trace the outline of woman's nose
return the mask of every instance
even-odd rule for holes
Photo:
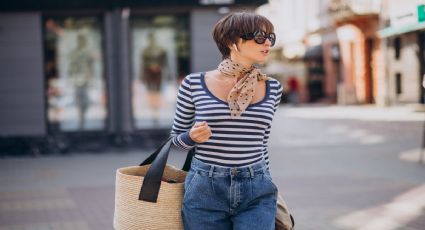
[[[268,46],[271,46],[272,43],[269,38],[267,38],[264,44]]]

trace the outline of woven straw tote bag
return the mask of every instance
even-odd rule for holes
[[[190,167],[193,151],[188,153],[184,166],[181,170],[166,164],[172,141],[171,137],[143,162],[138,166],[119,168],[116,172],[115,199],[115,206],[113,226],[117,230],[179,230],[183,229],[183,225],[181,217],[181,208],[184,190],[184,182],[186,174]]]

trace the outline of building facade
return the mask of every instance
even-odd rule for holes
[[[324,39],[325,66],[327,78],[330,82],[327,90],[332,91],[336,90],[338,104],[363,104],[374,103],[378,93],[378,79],[381,74],[379,66],[382,64],[380,40],[377,34],[379,27],[379,23],[380,1],[348,1],[332,0],[327,3],[325,17],[327,17],[329,22],[326,31],[327,39]]]
[[[321,62],[321,55],[318,56],[316,47],[321,42],[313,39],[310,43],[305,41],[305,35],[319,28],[319,13],[321,1],[315,0],[299,0],[295,1],[289,0],[270,0],[268,4],[259,8],[257,12],[269,18],[275,26],[275,30],[277,37],[277,41],[276,46],[279,47],[280,58],[270,61],[265,71],[280,80],[284,87],[286,94],[290,86],[289,81],[296,81],[299,86],[299,101],[305,103],[319,100],[323,95],[323,73],[323,69],[320,64]],[[305,56],[306,52],[309,55]]]
[[[383,2],[383,11],[381,15],[382,24],[382,28],[379,32],[379,36],[383,39],[386,51],[384,57],[387,64],[385,69],[386,71],[385,86],[386,94],[381,98],[382,103],[389,105],[404,104],[425,104],[425,93],[423,83],[425,75],[425,5],[424,1],[409,0],[401,2],[393,0],[387,0]]]
[[[266,1],[214,0],[184,1],[119,1],[76,1],[59,3],[49,0],[43,0],[32,3],[18,1],[0,3],[0,92],[2,100],[0,100],[0,147],[12,146],[10,140],[16,137],[31,140],[33,147],[48,140],[59,149],[69,148],[75,140],[85,141],[94,138],[103,137],[105,142],[132,142],[141,136],[142,141],[155,140],[155,135],[166,135],[171,126],[174,113],[177,88],[183,77],[190,73],[214,69],[221,58],[211,35],[212,26],[225,14],[233,10],[252,11]]]

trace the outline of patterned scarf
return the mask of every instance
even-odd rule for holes
[[[262,81],[267,79],[267,76],[265,74],[261,73],[259,69],[253,66],[250,68],[246,68],[239,64],[229,59],[225,59],[219,64],[218,69],[224,76],[234,78],[243,75],[245,76],[239,80],[231,90],[228,96],[227,100],[229,104],[231,117],[232,118],[240,117],[242,113],[243,113],[251,102],[255,94],[255,87],[258,81]]]

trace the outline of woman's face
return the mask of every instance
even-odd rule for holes
[[[259,44],[252,39],[250,40],[245,40],[241,38],[240,38],[237,43],[237,47],[238,51],[234,48],[234,46],[232,51],[239,60],[237,61],[244,63],[248,64],[246,65],[251,65],[255,63],[262,64],[266,61],[267,58],[272,44],[270,40],[268,39],[267,38],[263,44]]]

